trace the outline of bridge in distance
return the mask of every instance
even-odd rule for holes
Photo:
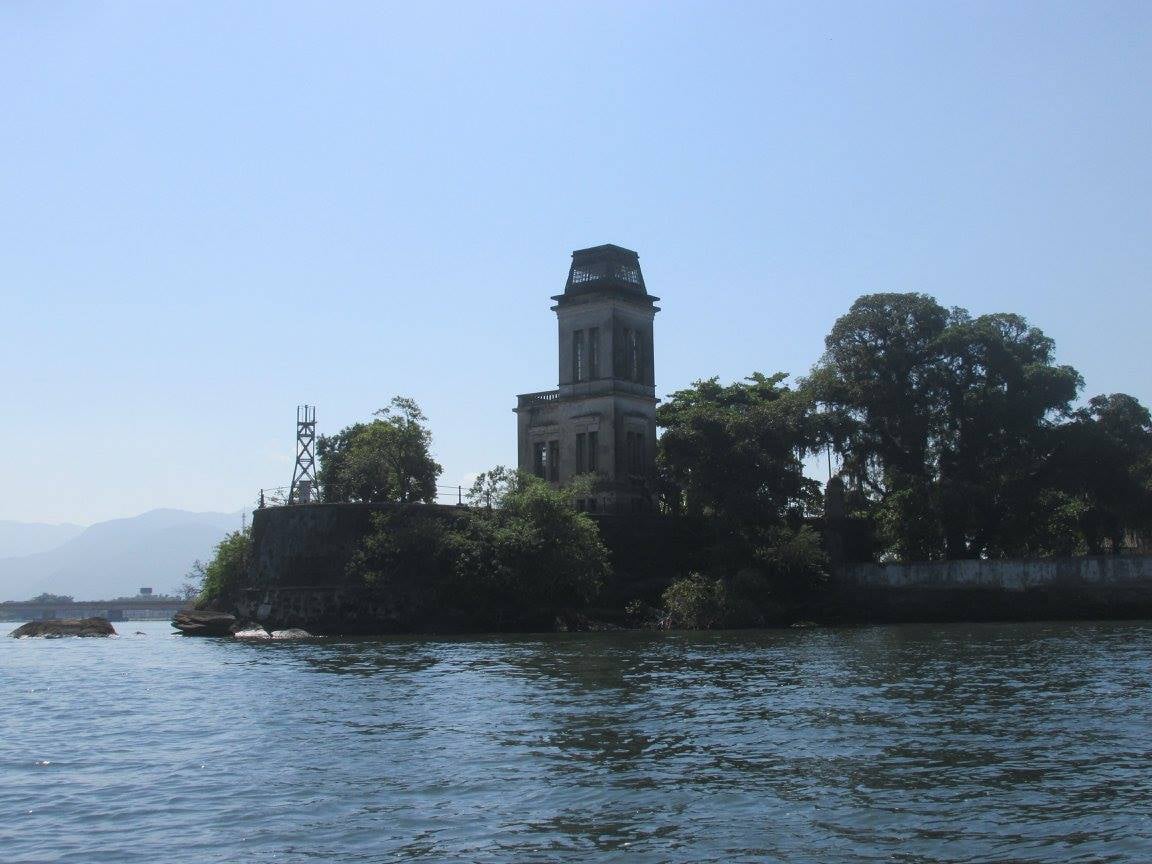
[[[67,602],[15,601],[0,602],[0,621],[14,621],[53,620],[71,618],[104,617],[111,621],[152,620],[164,620],[172,617],[176,612],[190,607],[192,602],[172,597],[137,597],[108,600],[78,601]]]

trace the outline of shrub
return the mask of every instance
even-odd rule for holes
[[[663,593],[662,600],[667,616],[666,622],[669,627],[687,629],[709,629],[720,624],[725,615],[726,601],[723,580],[692,572],[689,576],[675,580]]]
[[[206,564],[196,560],[188,577],[194,583],[200,586],[196,605],[200,608],[226,608],[237,600],[247,575],[251,540],[250,528],[228,533],[215,548],[213,558]]]

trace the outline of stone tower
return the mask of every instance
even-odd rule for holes
[[[595,495],[577,499],[577,507],[596,512],[629,512],[648,508],[656,442],[653,327],[657,297],[648,295],[636,252],[610,244],[574,251],[564,293],[553,297],[558,321],[559,389],[518,396],[518,467],[560,486],[580,474],[596,475]]]

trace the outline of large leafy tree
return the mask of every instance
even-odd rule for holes
[[[426,424],[427,419],[414,400],[397,396],[384,408],[375,412],[376,419],[368,423],[356,423],[331,436],[321,436],[316,444],[321,466],[318,477],[325,501],[390,501],[402,503],[435,501],[437,480],[442,469],[430,454],[432,435]]]
[[[837,320],[826,340],[825,355],[804,384],[808,394],[827,408],[828,431],[844,461],[844,471],[857,483],[877,495],[904,488],[930,476],[929,457],[933,427],[939,413],[938,340],[949,324],[950,312],[926,294],[883,293],[863,296],[854,302],[848,313]]]
[[[706,517],[718,540],[706,566],[719,575],[734,573],[746,567],[755,567],[781,585],[796,587],[822,572],[823,555],[811,555],[798,567],[794,566],[795,550],[812,546],[797,543],[804,515],[819,506],[820,484],[804,475],[803,456],[818,444],[817,418],[812,401],[783,384],[784,373],[770,376],[757,373],[744,380],[723,386],[716,378],[698,381],[691,387],[673,393],[657,412],[658,424],[664,428],[657,456],[668,501],[685,509],[690,516]]]
[[[803,454],[816,445],[812,404],[783,383],[787,376],[781,372],[769,377],[757,372],[745,380],[723,385],[715,378],[695,382],[691,387],[672,393],[657,410],[657,422],[663,429],[658,454],[664,478],[672,484],[689,513],[746,521],[778,523],[789,514],[797,515],[819,498],[819,484],[803,475]]]
[[[939,340],[949,325],[951,313],[932,298],[923,294],[883,293],[863,296],[854,302],[848,313],[837,320],[825,342],[825,354],[802,386],[810,398],[824,408],[824,432],[843,462],[842,470],[852,488],[873,505],[871,514],[884,547],[899,558],[932,558],[940,545],[939,524],[933,515],[933,472],[931,462],[933,430],[940,417]]]
[[[843,460],[846,478],[868,498],[882,543],[889,554],[905,558],[967,557],[1035,552],[1045,516],[1054,423],[1068,414],[1082,380],[1072,367],[1055,365],[1053,342],[1018,315],[999,314],[973,318],[963,309],[948,310],[924,294],[874,294],[859,298],[826,339],[826,353],[803,386],[813,400],[825,405],[826,433]]]
[[[1043,553],[1042,527],[1052,503],[1046,493],[1052,483],[1050,459],[1055,441],[1052,431],[1055,423],[1066,416],[1082,382],[1075,369],[1054,364],[1054,342],[1017,314],[993,314],[971,319],[961,310],[953,310],[949,325],[936,341],[940,402],[931,455],[938,485],[936,501],[948,558]]]

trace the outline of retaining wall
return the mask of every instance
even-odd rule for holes
[[[884,621],[938,621],[1033,619],[1152,618],[1152,555],[1035,559],[968,560],[882,564],[850,564],[839,568],[831,590],[843,618]]]

